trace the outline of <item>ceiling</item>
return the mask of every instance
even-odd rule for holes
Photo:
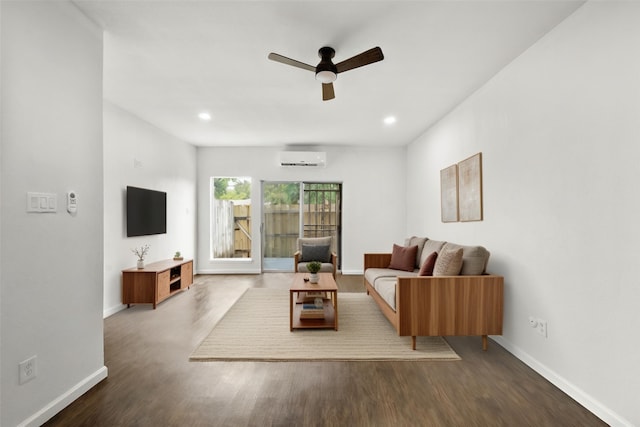
[[[174,136],[198,146],[312,146],[335,145],[398,146],[408,144],[579,7],[583,1],[523,0],[475,1],[166,1],[74,0],[75,4],[104,30],[104,98]],[[267,60],[270,51],[315,66],[319,61],[317,50],[325,44],[336,49],[335,63],[379,45],[384,53],[385,60],[340,74],[334,84],[336,99],[322,102],[321,86],[312,72]],[[213,119],[204,122],[197,117],[202,110],[210,113]],[[398,119],[394,125],[384,125],[383,118],[392,115]]]

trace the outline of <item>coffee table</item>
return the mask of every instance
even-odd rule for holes
[[[338,330],[338,289],[337,284],[334,279],[332,273],[318,273],[320,279],[316,285],[304,280],[309,277],[309,273],[296,273],[290,289],[290,330],[299,329],[333,329]],[[302,310],[303,303],[297,303],[298,298],[297,294],[302,292],[307,293],[325,293],[329,298],[323,298],[324,319],[301,319],[300,314]]]

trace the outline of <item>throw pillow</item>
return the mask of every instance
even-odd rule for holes
[[[438,255],[437,252],[433,252],[429,255],[428,255],[421,267],[418,275],[421,276],[432,276],[436,260]]]
[[[434,267],[433,276],[454,276],[459,275],[462,267],[462,258],[463,250],[460,248],[453,250],[448,250],[443,248],[443,249],[437,257]]]
[[[388,268],[393,269],[407,271],[414,271],[415,268],[416,258],[418,247],[417,245],[408,247],[401,246],[394,244],[392,253],[391,257],[391,261]]]
[[[331,262],[330,245],[309,245],[303,244],[301,254],[301,262],[305,262],[318,261],[322,263],[327,263]]]

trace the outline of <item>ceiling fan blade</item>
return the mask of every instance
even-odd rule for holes
[[[293,59],[291,59],[275,53],[271,53],[268,55],[268,59],[288,65],[307,70],[315,72],[316,67],[301,62]]]
[[[336,63],[337,73],[344,72],[353,69],[373,63],[383,60],[384,56],[380,47],[375,47],[360,54],[352,57],[337,64]]]
[[[329,83],[325,84],[323,82],[322,87],[323,101],[325,101],[330,100],[335,98],[333,83]]]

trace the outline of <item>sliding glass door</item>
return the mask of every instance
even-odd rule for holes
[[[263,213],[262,232],[262,251],[263,255],[262,264],[263,271],[294,271],[293,256],[296,249],[297,238],[300,234],[300,182],[262,182]]]
[[[341,183],[285,182],[262,182],[263,211],[262,232],[262,261],[263,271],[293,271],[293,255],[296,250],[297,238],[301,236],[308,237],[316,237],[333,236],[333,245],[332,250],[336,252],[340,263],[341,231]]]

